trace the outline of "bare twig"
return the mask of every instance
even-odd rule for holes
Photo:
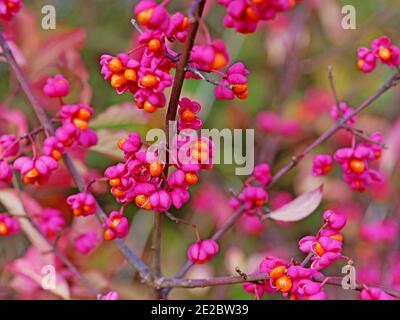
[[[163,213],[159,212],[154,212],[154,221],[152,235],[151,248],[153,252],[151,262],[152,260],[152,270],[156,277],[162,277],[161,270],[161,254],[162,232],[162,227]],[[155,299],[161,299],[163,298],[161,290],[154,290],[153,293]]]
[[[306,266],[313,257],[314,256],[314,252],[311,250],[305,258],[301,263],[301,266],[304,267]]]
[[[169,212],[165,212],[165,215],[172,221],[176,223],[184,224],[190,226],[194,230],[196,238],[197,241],[201,241],[201,238],[198,229],[196,225],[187,221],[176,217],[172,214]]]
[[[215,86],[221,85],[225,87],[230,88],[230,86],[221,84],[217,81],[212,79],[207,75],[201,71],[191,66],[187,66],[187,68],[186,69],[191,72],[197,76],[202,80],[207,82]]]
[[[340,107],[340,101],[338,97],[334,82],[333,72],[333,68],[334,67],[330,66],[328,68],[328,77],[332,93],[334,97],[335,102],[338,114],[339,114],[339,118],[342,118],[343,116],[343,112]]]
[[[237,284],[248,282],[255,282],[269,279],[269,273],[260,273],[258,274],[254,274],[246,275],[246,280],[242,275],[238,276],[223,276],[205,279],[184,279],[172,278],[164,279],[160,282],[159,286],[165,288],[191,288],[204,287],[224,285]]]

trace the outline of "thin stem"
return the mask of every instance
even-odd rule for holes
[[[32,158],[35,159],[37,158],[37,151],[36,144],[32,136],[29,133],[28,138],[29,142],[30,141],[32,152]]]
[[[135,19],[131,19],[131,21],[130,21],[133,27],[141,34],[143,33],[143,32],[140,26]]]
[[[160,281],[159,286],[163,288],[199,288],[214,286],[236,284],[247,282],[254,282],[261,281],[269,279],[269,273],[261,273],[259,274],[247,275],[245,280],[243,276],[225,276],[215,277],[204,279],[190,279],[168,278],[164,279]]]
[[[193,228],[194,230],[197,242],[200,242],[201,240],[201,238],[198,229],[196,225],[191,223],[187,221],[176,217],[172,214],[169,212],[165,212],[165,215],[172,221],[178,224],[178,223],[187,225]]]
[[[334,82],[333,72],[333,68],[334,67],[330,66],[328,68],[328,77],[331,89],[332,92],[334,97],[337,110],[338,114],[339,114],[339,118],[343,118],[343,113],[340,107],[340,101],[338,97]]]
[[[349,125],[344,124],[342,127],[346,130],[350,132],[355,136],[365,141],[370,143],[381,147],[385,149],[387,148],[385,144],[381,143],[378,142],[373,140],[366,134],[360,129],[355,128]]]
[[[313,250],[310,250],[310,251],[303,261],[301,262],[301,266],[304,267],[308,264],[310,260],[314,257],[315,253],[314,254]],[[326,221],[321,227],[316,234],[315,238],[319,238],[322,231],[323,230],[329,225]]]
[[[204,33],[206,40],[207,44],[211,44],[212,42],[212,38],[208,28],[204,20],[200,18],[198,18],[200,26],[202,29]]]
[[[301,266],[304,267],[306,266],[313,257],[314,255],[314,253],[311,249],[310,251],[303,261],[302,260]]]
[[[209,83],[216,86],[220,84],[218,82],[213,80],[206,75],[204,74],[199,70],[191,66],[187,66],[187,70],[198,76],[200,79]]]
[[[159,212],[154,212],[154,220],[152,238],[151,248],[153,252],[151,262],[152,260],[152,270],[156,277],[160,278],[162,276],[161,269],[161,251],[162,233],[162,229],[163,213]],[[153,293],[155,299],[162,299],[163,297],[161,290],[156,289]]]

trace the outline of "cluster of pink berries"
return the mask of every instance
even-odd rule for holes
[[[22,180],[26,184],[44,184],[58,167],[58,162],[61,158],[66,148],[77,146],[87,148],[97,143],[97,134],[90,129],[88,123],[94,111],[89,105],[82,103],[71,105],[62,105],[58,115],[54,120],[61,123],[53,135],[41,128],[21,137],[11,134],[5,134],[0,137],[0,182],[10,183],[15,169],[19,172]],[[65,219],[62,212],[57,209],[47,208],[35,218],[42,233],[49,237],[55,237],[65,227]],[[69,197],[67,201],[76,216],[82,215],[86,216],[94,213],[96,209],[96,203],[94,197],[85,193]],[[58,98],[62,103],[64,97],[68,95],[70,86],[68,81],[60,74],[52,78],[48,78],[43,89],[44,94],[50,98]],[[22,140],[28,137],[32,147],[32,157],[25,156],[17,157],[21,152]],[[44,131],[46,136],[41,147],[41,155],[37,154],[37,144],[34,139],[34,135]],[[4,222],[4,234],[13,234],[10,222],[14,219],[9,217],[8,222]],[[9,164],[13,161],[12,166]]]
[[[189,186],[196,184],[199,179],[199,171],[203,169],[210,169],[212,165],[212,156],[213,144],[209,139],[202,137],[190,137],[177,135],[171,139],[173,143],[169,148],[169,161],[167,166],[165,160],[161,158],[163,151],[162,143],[155,150],[151,150],[147,144],[143,142],[139,134],[134,132],[119,140],[118,147],[124,154],[124,162],[108,167],[103,174],[107,179],[111,188],[111,193],[117,201],[125,206],[131,203],[135,203],[137,207],[146,210],[152,210],[162,212],[168,211],[172,205],[179,210],[189,199]],[[201,110],[200,104],[187,98],[182,98],[179,103],[178,118],[178,133],[182,130],[200,130],[203,122],[195,115]],[[118,230],[121,222],[125,223],[121,212],[113,212],[113,216],[108,219],[105,224],[107,228],[105,238],[123,237],[127,234],[125,228]],[[171,165],[176,169],[169,174],[168,169]]]
[[[371,48],[362,47],[358,49],[358,53],[357,68],[362,71],[366,73],[372,72],[376,66],[376,61],[379,60],[383,64],[385,64],[391,68],[395,68],[399,66],[400,62],[400,47],[393,45],[390,38],[386,36],[380,36],[382,37],[373,40],[371,44]]]
[[[382,143],[382,136],[380,132],[374,132],[366,139],[361,138],[361,142],[356,142],[356,134],[354,134],[353,145],[350,147],[337,149],[332,158],[331,154],[317,154],[313,159],[313,166],[312,171],[315,176],[323,176],[328,174],[332,169],[334,159],[340,165],[343,173],[343,180],[350,185],[351,188],[358,191],[364,191],[373,183],[381,182],[384,176],[376,170],[370,168],[370,161],[376,160],[380,158],[383,150]],[[358,60],[357,65],[360,70],[367,73],[375,70],[377,58],[382,63],[394,68],[400,64],[400,49],[396,46],[392,44],[390,38],[386,36],[382,36],[372,41],[371,49],[363,47],[358,49]],[[334,120],[338,121],[343,117],[351,117],[346,122],[347,127],[355,124],[356,120],[355,116],[351,116],[354,110],[345,103],[340,101],[339,106],[334,105],[331,110],[331,115]]]
[[[88,122],[92,116],[93,110],[89,105],[83,103],[74,105],[63,105],[59,113],[61,125],[55,132],[54,136],[49,135],[45,130],[46,138],[43,143],[41,155],[37,155],[37,149],[32,134],[28,134],[32,143],[33,157],[23,156],[16,159],[13,164],[13,168],[8,163],[10,159],[17,157],[20,152],[20,144],[22,139],[12,134],[8,134],[0,136],[0,168],[2,169],[0,175],[0,181],[8,183],[11,181],[13,169],[17,170],[20,173],[22,181],[27,184],[44,184],[49,178],[51,173],[58,168],[58,162],[61,158],[65,148],[75,146],[81,146],[87,148],[97,143],[97,136],[95,132],[88,128]],[[48,97],[61,98],[69,94],[69,83],[63,76],[57,75],[56,77],[48,79],[43,91]]]
[[[127,218],[123,216],[123,213],[121,209],[121,212],[115,211],[111,212],[103,224],[104,229],[105,227],[104,238],[106,240],[112,240],[116,238],[125,238],[129,231],[129,226]]]
[[[268,273],[270,278],[262,283],[252,283],[248,282],[243,284],[244,290],[260,298],[266,293],[271,294],[277,292],[281,292],[285,297],[290,296],[290,299],[297,300],[323,300],[328,298],[323,290],[323,284],[314,281],[313,276],[320,275],[319,271],[331,265],[333,262],[342,257],[342,252],[343,236],[339,233],[346,223],[346,218],[343,214],[337,213],[331,210],[326,210],[323,215],[324,224],[316,236],[306,236],[299,241],[299,247],[302,252],[308,253],[312,253],[311,259],[312,263],[310,267],[307,267],[294,260],[287,262],[273,256],[267,256],[261,263],[258,270],[259,273]]]
[[[66,224],[66,220],[62,211],[55,208],[46,208],[33,215],[33,219],[39,228],[42,234],[49,238],[53,239],[60,235]],[[74,241],[74,247],[82,254],[88,254],[98,244],[99,240],[96,232],[88,231],[77,236]],[[20,226],[17,218],[5,213],[0,213],[0,236],[9,236],[18,233],[20,230]]]
[[[190,22],[188,17],[179,12],[170,16],[165,7],[166,1],[160,4],[152,0],[143,0],[136,5],[134,12],[140,25],[146,28],[138,38],[139,47],[127,53],[120,53],[115,56],[105,54],[100,57],[101,73],[119,95],[127,91],[132,93],[138,108],[150,113],[154,112],[159,108],[164,107],[166,103],[165,90],[172,85],[171,69],[175,67],[180,55],[169,48],[170,44],[176,41],[184,42],[187,36]],[[193,47],[187,70],[197,70],[187,73],[186,77],[198,79],[196,72],[218,72],[222,77],[215,90],[216,97],[220,99],[232,99],[236,96],[241,99],[247,98],[248,93],[247,78],[248,72],[242,63],[237,63],[231,66],[225,75],[221,70],[229,64],[229,55],[222,40],[211,41],[206,45],[197,45]]]
[[[0,20],[4,20],[8,21],[12,19],[20,10],[23,6],[24,5],[22,0],[0,0]]]
[[[248,95],[248,81],[247,77],[249,72],[245,67],[243,63],[237,62],[228,68],[227,72],[223,76],[223,78],[218,84],[215,88],[214,94],[217,99],[221,99],[232,100],[235,96],[240,99],[246,99]]]
[[[380,182],[383,176],[377,171],[370,167],[370,161],[376,160],[380,158],[383,150],[382,141],[382,136],[380,132],[373,132],[368,139],[362,139],[357,143],[355,134],[352,147],[341,148],[335,151],[333,157],[329,154],[318,154],[313,157],[313,164],[312,171],[314,176],[323,176],[329,174],[332,170],[334,159],[341,167],[343,180],[353,189],[362,192],[366,190],[368,186],[375,182]],[[336,105],[334,105],[331,112],[332,118],[337,121],[342,117],[346,117],[351,115],[354,110],[342,101],[339,105],[340,113]],[[354,115],[346,123],[349,127],[357,121]]]
[[[302,252],[307,253],[313,252],[311,268],[317,270],[323,269],[329,266],[338,259],[342,257],[343,236],[339,233],[346,223],[346,216],[331,210],[324,211],[323,218],[325,225],[321,229],[316,236],[307,236],[302,238],[299,242],[299,247]]]
[[[67,204],[71,207],[73,215],[76,216],[89,216],[95,214],[96,210],[96,201],[94,197],[92,195],[85,192],[83,192],[76,194],[72,195],[67,198]]]
[[[224,26],[228,28],[232,28],[241,33],[251,33],[255,31],[259,22],[262,21],[274,19],[277,14],[283,12],[287,11],[293,8],[299,0],[225,0],[218,0],[218,3],[224,6],[227,10],[227,14],[224,19]]]

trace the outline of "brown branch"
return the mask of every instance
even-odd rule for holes
[[[159,212],[154,212],[154,219],[152,235],[151,244],[152,253],[151,262],[152,270],[156,277],[160,278],[162,276],[161,269],[161,253],[162,233],[162,229],[163,213]],[[152,292],[154,299],[160,300],[165,298],[163,295],[161,290],[156,289]]]
[[[255,282],[269,279],[269,273],[258,273],[260,274],[247,275],[246,279],[242,276],[226,276],[214,277],[206,279],[184,279],[172,278],[162,279],[158,285],[162,288],[200,288],[212,286],[227,285],[234,284],[238,284],[246,282]]]
[[[164,171],[165,176],[168,176],[169,164],[169,148],[170,132],[169,126],[171,121],[175,121],[179,102],[187,69],[186,68],[190,58],[191,51],[194,45],[195,39],[200,25],[199,21],[202,16],[206,0],[195,0],[190,10],[190,17],[191,21],[187,38],[178,62],[177,62],[175,74],[166,116],[165,125],[167,151],[166,152],[166,165]],[[162,227],[161,216],[156,213],[153,234],[158,234],[161,238],[161,230],[157,229]],[[161,245],[161,241],[157,237],[153,237],[153,243],[152,247],[156,247]],[[160,289],[158,295],[162,297],[167,297]],[[158,250],[155,254],[159,254]],[[155,259],[159,261],[159,257]]]
[[[157,277],[161,276],[160,256],[161,242],[161,231],[162,217],[163,213],[159,212],[155,212],[155,216],[153,230],[156,232],[153,232],[152,250],[156,251],[155,252],[154,261],[153,263],[154,269],[153,271]]]
[[[187,70],[191,72],[197,76],[202,80],[207,82],[215,86],[223,86],[230,89],[231,87],[232,86],[228,85],[223,84],[216,80],[211,79],[209,76],[200,70],[195,68],[196,67],[188,66],[187,65]]]
[[[43,128],[48,132],[52,134],[54,133],[54,128],[43,107],[39,103],[33,92],[29,83],[19,66],[2,33],[0,31],[0,45],[3,50],[3,54],[6,58],[10,66],[14,72],[20,84]],[[113,243],[126,259],[128,263],[138,271],[145,282],[151,281],[154,277],[149,267],[128,248],[124,241],[120,239],[114,239]],[[68,154],[64,153],[63,158],[66,167],[70,173],[76,185],[81,192],[85,189],[85,183],[83,178],[79,173]],[[100,203],[96,203],[97,210],[96,211],[96,215],[101,222],[105,220],[107,216],[99,204]]]

